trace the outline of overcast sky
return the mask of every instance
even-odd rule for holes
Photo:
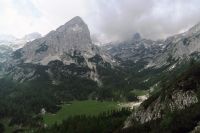
[[[185,31],[187,29],[196,23],[200,22],[200,0],[0,0],[0,34],[11,34],[17,37],[21,37],[26,34],[33,32],[38,32],[44,35],[50,31],[55,29],[59,26],[63,24],[75,16],[79,16],[82,17],[89,27],[92,35],[95,35],[99,38],[104,41],[116,40],[125,38],[133,35],[133,33],[137,32],[141,33],[143,37],[154,39],[162,38]]]

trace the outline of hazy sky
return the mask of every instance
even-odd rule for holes
[[[155,39],[162,38],[174,34],[182,32],[200,21],[200,0],[0,0],[0,34],[11,34],[18,37],[21,37],[26,34],[33,32],[38,32],[44,35],[50,31],[55,29],[59,26],[63,24],[75,16],[81,16],[85,21],[88,25],[91,31],[91,34],[97,35],[100,39],[105,41],[110,40],[122,39],[133,35],[134,32],[139,32],[145,37]]]

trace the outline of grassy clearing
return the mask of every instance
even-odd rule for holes
[[[57,123],[61,123],[62,121],[70,116],[81,115],[89,115],[94,116],[106,111],[116,109],[118,108],[118,106],[116,102],[111,102],[105,101],[101,102],[92,100],[88,100],[84,101],[73,101],[69,104],[66,104],[62,105],[61,111],[60,109],[56,114],[46,114],[44,117],[44,123],[45,123],[50,126],[51,125],[57,122]]]
[[[145,95],[149,93],[148,90],[143,90],[135,89],[131,91],[133,93],[137,96],[141,96]]]

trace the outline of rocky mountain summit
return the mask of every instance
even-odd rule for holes
[[[46,65],[51,61],[56,60],[61,60],[65,62],[65,64],[69,64],[73,62],[72,58],[69,56],[73,56],[76,52],[78,55],[81,51],[81,54],[86,58],[90,58],[92,57],[98,52],[96,48],[92,43],[90,38],[90,34],[89,30],[87,26],[80,17],[75,17],[67,23],[54,31],[52,31],[44,37],[28,43],[26,46],[14,53],[14,55],[17,53],[21,54],[21,58],[17,58],[24,61],[24,63],[32,63]]]
[[[65,24],[61,26],[54,31],[52,31],[43,37],[27,43],[24,47],[15,51],[12,55],[12,58],[8,62],[7,68],[12,69],[11,73],[12,73],[14,79],[22,81],[26,79],[32,79],[36,78],[40,73],[36,74],[37,69],[32,67],[31,68],[27,67],[27,64],[30,64],[34,66],[40,66],[42,67],[47,66],[44,71],[52,78],[55,73],[53,71],[56,69],[61,72],[62,71],[67,72],[61,74],[66,76],[73,73],[73,75],[90,78],[96,81],[98,80],[98,73],[96,69],[96,65],[103,65],[107,63],[112,65],[113,60],[96,46],[92,42],[90,37],[90,33],[88,27],[80,17],[75,17]],[[67,67],[74,68],[73,72]],[[28,70],[28,74],[23,71]],[[57,68],[49,69],[54,66]],[[26,67],[24,66],[26,63]],[[60,65],[56,64],[59,63]],[[23,63],[23,68],[22,66]]]

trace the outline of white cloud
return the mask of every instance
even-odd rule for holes
[[[198,0],[157,0],[123,0],[119,1],[113,0],[100,0],[95,2],[94,6],[95,5],[93,9],[97,12],[97,15],[92,15],[93,20],[98,20],[95,27],[98,27],[99,32],[104,34],[108,38],[119,39],[123,39],[132,36],[134,32],[140,32],[144,37],[156,39],[160,38],[164,38],[170,35],[178,33],[192,26],[200,21],[200,1]]]
[[[36,17],[31,13],[31,12],[27,14],[27,13],[28,10],[24,10],[26,13],[21,13],[18,9],[22,10],[18,7],[19,8],[17,8],[12,0],[1,0],[1,2],[3,5],[1,8],[2,12],[0,16],[0,33],[3,34],[12,34],[16,36],[20,37],[27,33],[32,32],[36,30],[39,30],[39,24],[37,26],[37,23],[40,23],[43,24],[45,20],[42,19],[44,18]],[[23,5],[21,8],[24,8]],[[27,6],[26,8],[28,8]]]
[[[43,35],[63,24],[72,18],[76,16],[81,16],[86,22],[89,26],[91,32],[100,36],[101,40],[109,40],[122,39],[132,35],[135,32],[140,32],[144,37],[151,38],[159,38],[164,37],[181,32],[190,27],[199,21],[200,21],[200,0],[158,0],[160,1],[154,0],[98,0],[0,0],[0,34],[12,34],[18,37],[22,37],[25,33],[26,34],[33,32],[39,32],[43,34]]]
[[[84,0],[75,0],[71,1],[65,0],[30,0],[27,3],[28,0],[0,0],[1,7],[0,20],[0,34],[12,34],[18,37],[22,37],[25,33],[26,34],[33,32],[37,32],[35,31],[42,33],[43,35],[48,33],[51,30],[55,29],[59,26],[63,24],[75,16],[81,16],[84,18],[86,15],[86,7],[83,2]]]

